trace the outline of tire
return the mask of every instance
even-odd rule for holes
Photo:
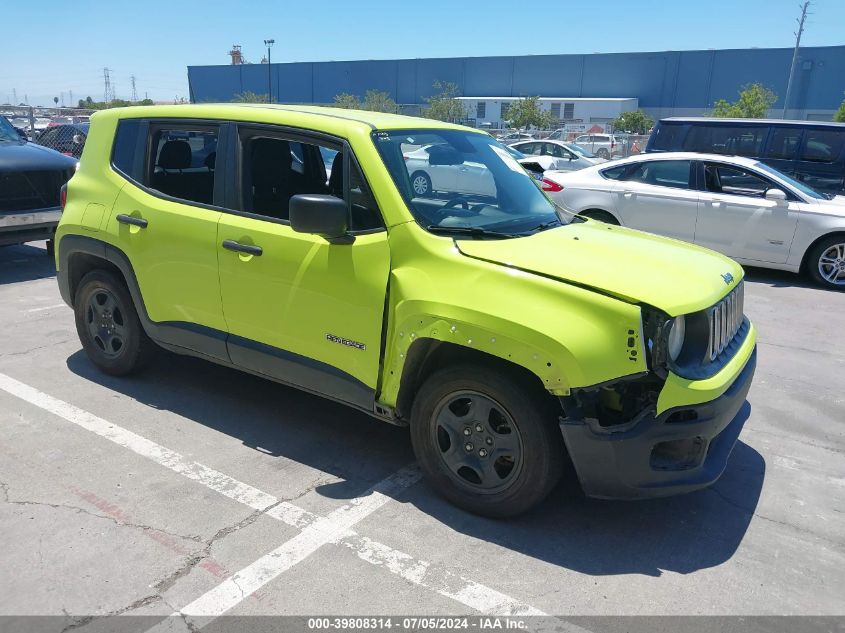
[[[142,369],[154,354],[155,346],[144,331],[129,293],[119,278],[112,273],[104,270],[94,270],[83,277],[79,284],[74,297],[74,306],[76,329],[84,350],[93,364],[104,373],[114,376],[123,376]]]
[[[490,517],[508,517],[523,513],[541,502],[559,482],[565,458],[565,449],[553,408],[543,392],[524,380],[515,379],[507,373],[475,365],[460,365],[438,371],[426,380],[414,401],[411,413],[411,437],[414,451],[425,477],[437,492],[455,505],[474,513]]]
[[[596,156],[605,159],[610,159],[610,154],[608,150],[604,148],[599,148],[595,153]]]
[[[845,291],[845,235],[833,235],[818,242],[809,253],[807,261],[807,270],[811,279],[821,286],[831,290]]]
[[[433,194],[432,187],[432,183],[431,179],[427,173],[423,171],[417,171],[412,174],[411,179],[412,189],[417,196],[424,197],[429,197]]]
[[[582,217],[600,221],[609,224],[618,226],[620,224],[613,215],[605,211],[599,210],[588,210],[577,214]]]

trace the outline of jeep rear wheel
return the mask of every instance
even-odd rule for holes
[[[111,273],[101,269],[87,273],[80,282],[74,297],[75,321],[78,335],[85,351],[92,363],[105,373],[117,376],[126,375],[144,366],[154,352],[154,345],[144,331],[128,292],[123,284]]]
[[[427,479],[441,495],[457,505],[474,513],[496,517],[512,516],[524,512],[543,500],[559,480],[565,451],[554,413],[542,391],[500,372],[479,366],[466,365],[437,371],[426,381],[414,402],[411,418],[411,435],[415,454]]]

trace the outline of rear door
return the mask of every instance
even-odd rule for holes
[[[115,159],[120,147],[128,148],[126,155],[136,157],[114,168],[127,179],[119,194],[106,221],[106,230],[111,234],[113,242],[130,260],[150,319],[163,327],[161,336],[176,336],[166,341],[185,347],[195,347],[211,356],[226,358],[223,336],[225,332],[217,270],[217,228],[223,196],[222,182],[216,177],[214,161],[221,125],[215,122],[144,122],[128,119],[120,122],[116,140]],[[199,339],[193,337],[198,331],[209,336]]]
[[[793,199],[784,201],[767,200],[764,196],[768,188],[780,188],[778,184],[749,169],[717,162],[709,161],[703,164],[703,175],[704,189],[701,193],[695,239],[696,243],[736,258],[781,264],[787,260],[797,224],[799,212],[799,202]],[[791,199],[795,197],[786,192]]]
[[[282,129],[239,127],[236,163],[242,166],[232,212],[222,214],[216,239],[223,310],[230,335],[228,345],[231,361],[245,368],[370,410],[378,377],[382,329],[390,263],[390,255],[386,230],[368,185],[347,145],[340,141]],[[329,194],[345,199],[349,205],[353,243],[330,243],[320,236],[294,232],[289,223],[289,201],[292,196],[307,193]],[[335,155],[329,177],[323,155]]]
[[[690,160],[651,160],[633,164],[620,181],[616,193],[616,207],[620,214],[624,225],[643,230],[692,242],[695,236],[699,193],[695,189],[694,171]]]

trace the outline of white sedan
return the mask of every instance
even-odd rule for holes
[[[806,273],[819,283],[829,288],[845,290],[845,197],[830,198],[762,163],[749,158],[691,153],[655,153],[619,160],[574,172],[547,172],[544,176],[561,186],[561,190],[548,193],[558,204],[583,216],[685,240],[723,253],[744,264]]]
[[[540,156],[552,158],[553,169],[565,171],[572,171],[581,169],[605,162],[605,158],[598,157],[587,150],[577,145],[554,140],[535,141],[513,142],[510,146],[528,157]]]

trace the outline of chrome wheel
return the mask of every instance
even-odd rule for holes
[[[491,398],[475,391],[463,391],[449,394],[435,407],[434,416],[435,422],[432,426],[434,444],[439,450],[439,455],[454,482],[477,493],[496,493],[508,487],[518,475],[523,465],[523,447],[521,435],[513,419],[503,406]]]
[[[817,265],[820,276],[827,282],[833,285],[840,286],[845,286],[845,243],[831,244],[819,257]]]
[[[418,174],[413,178],[412,185],[415,193],[419,196],[424,196],[428,194],[430,190],[430,183],[429,179],[426,175],[422,174]]]
[[[85,320],[88,333],[94,343],[107,358],[115,358],[121,354],[125,347],[128,334],[124,316],[117,299],[113,293],[106,289],[100,288],[91,294],[86,307]]]

